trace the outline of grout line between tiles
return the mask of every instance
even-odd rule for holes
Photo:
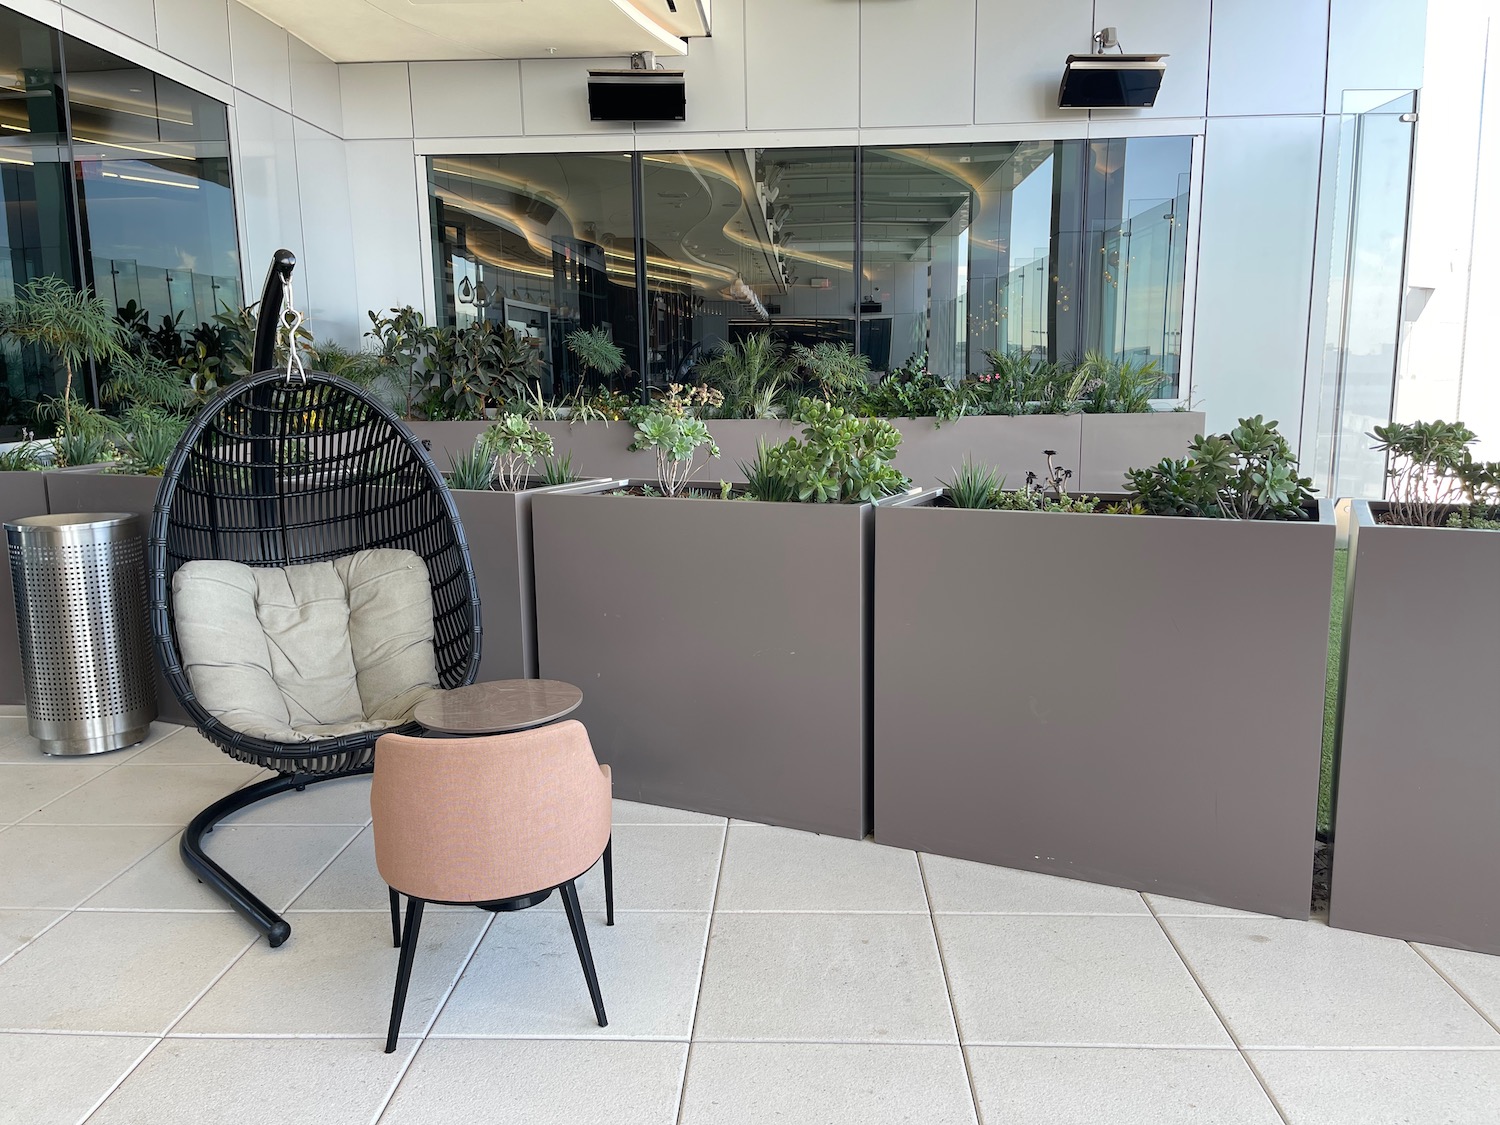
[[[73,912],[71,909],[62,909],[58,916],[14,950],[7,954],[0,956],[0,965],[4,964],[35,942],[46,933],[59,924]],[[46,913],[52,910],[48,908],[42,908],[38,912]],[[5,908],[20,910],[32,910],[36,908]]]
[[[674,1119],[677,1125],[682,1125],[683,1115],[685,1111],[686,1086],[690,1071],[693,1047],[697,1032],[697,1022],[701,1009],[701,998],[715,918],[717,911],[717,902],[722,884],[726,861],[729,836],[729,823],[725,820],[721,850],[715,874],[714,891],[710,904],[704,939],[704,945],[695,992],[687,1047],[682,1066],[677,1112]]]
[[[1488,1024],[1500,1033],[1500,1022],[1492,1018],[1469,996],[1467,992],[1428,956],[1426,952],[1415,943],[1407,942],[1408,946],[1447,984]]]
[[[941,939],[937,932],[936,919],[922,853],[918,852],[916,856],[919,876],[928,908],[928,918],[938,956],[955,1037],[959,1047],[976,1123],[981,1122],[978,1096],[968,1052],[958,1022],[951,980]]]
[[[76,1120],[82,1125],[94,1117],[114,1093],[125,1083],[164,1040],[160,1037],[152,1037],[152,1041],[93,1105]]]
[[[1160,930],[1179,959],[1236,1048],[1245,1064],[1257,1081],[1274,1110],[1286,1125],[1292,1125],[1290,1118],[1272,1091],[1269,1084],[1247,1052],[1237,1035],[1169,930],[1148,899],[1143,894],[1142,899],[1150,910]]]

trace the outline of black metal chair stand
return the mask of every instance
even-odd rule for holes
[[[149,610],[155,646],[166,680],[201,733],[235,759],[275,770],[280,776],[241,789],[202,810],[186,828],[179,846],[184,863],[263,933],[274,948],[288,940],[290,925],[205,853],[201,841],[222,818],[272,796],[330,780],[371,772],[378,730],[296,743],[279,743],[232,730],[204,709],[184,672],[175,632],[171,587],[176,568],[192,560],[229,560],[253,566],[284,567],[332,559],[374,547],[412,550],[426,560],[434,603],[436,663],[443,689],[472,683],[480,657],[479,600],[467,544],[453,499],[430,456],[393,412],[358,386],[327,374],[271,370],[279,316],[295,258],[280,250],[267,278],[255,342],[258,373],[231,384],[208,403],[186,432],[162,475],[148,545]],[[409,723],[395,730],[412,734],[420,728]]]

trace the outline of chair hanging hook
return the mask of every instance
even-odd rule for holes
[[[278,326],[286,333],[287,362],[285,378],[289,385],[295,376],[304,385],[307,381],[307,374],[297,349],[297,335],[304,321],[303,315],[293,306],[293,287],[290,277],[286,279]]]

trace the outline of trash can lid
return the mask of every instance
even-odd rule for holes
[[[56,529],[90,527],[102,528],[120,525],[138,519],[133,513],[106,512],[102,513],[58,513],[25,517],[5,522],[6,531],[15,530],[22,533],[27,529]]]

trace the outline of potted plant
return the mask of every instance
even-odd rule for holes
[[[1479,462],[1471,454],[1476,435],[1463,424],[1441,422],[1392,423],[1375,429],[1376,448],[1388,454],[1387,501],[1354,501],[1351,511],[1331,880],[1330,925],[1500,954],[1500,910],[1495,859],[1500,850],[1500,764],[1492,700],[1500,675],[1500,598],[1500,461]]]
[[[551,438],[522,416],[509,413],[494,421],[467,452],[451,460],[447,477],[467,538],[480,594],[484,632],[479,681],[537,677],[536,622],[532,544],[532,498],[540,493],[575,487],[569,459],[554,457]]]
[[[1101,499],[1071,493],[1067,467],[1056,450],[1019,496],[1002,492],[999,473],[972,464],[950,477],[950,487],[884,503],[876,508],[874,631],[875,829],[877,840],[899,846],[1288,916],[1306,916],[1310,899],[1335,528],[1330,506],[1315,502],[1275,424],[1253,417],[1228,434],[1196,438],[1187,457],[1133,472],[1126,493]]]
[[[901,437],[887,421],[856,418],[838,407],[809,399],[797,410],[803,436],[762,450],[739,470],[749,484],[691,483],[707,462],[715,440],[689,411],[680,388],[637,419],[634,443],[661,466],[660,475],[534,499],[533,508],[540,674],[577,683],[585,690],[581,716],[602,759],[612,764],[617,796],[857,838],[869,829],[867,625],[872,498],[905,485],[890,463]]]

